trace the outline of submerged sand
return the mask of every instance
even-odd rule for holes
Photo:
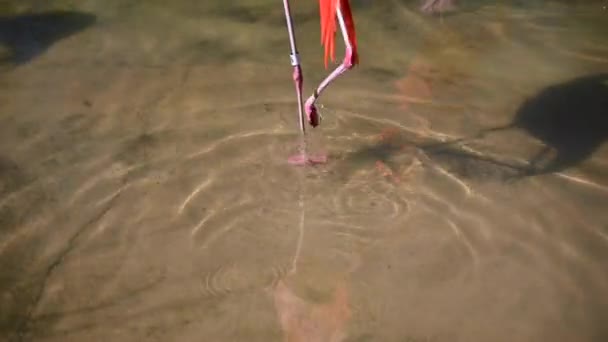
[[[327,165],[298,169],[285,163],[298,143],[298,127],[282,8],[278,1],[203,1],[116,1],[30,2],[0,8],[4,62],[0,76],[0,340],[35,341],[607,341],[608,294],[608,159],[606,114],[608,89],[608,23],[599,1],[577,6],[548,2],[525,5],[476,1],[440,18],[420,15],[415,1],[354,2],[362,64],[330,88],[319,101],[324,120],[318,129],[308,131],[312,149],[329,153]],[[293,3],[307,91],[324,76],[315,2]],[[29,9],[41,14],[33,27],[23,16]],[[540,154],[535,173],[528,172],[530,161]]]

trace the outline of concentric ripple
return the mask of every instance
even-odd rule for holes
[[[329,149],[330,159],[329,164],[313,168],[298,168],[286,164],[286,157],[296,149],[297,136],[277,126],[258,130],[242,131],[238,126],[223,122],[226,134],[203,144],[179,146],[184,156],[176,168],[176,173],[181,176],[171,181],[169,186],[181,189],[183,194],[174,207],[176,220],[188,230],[193,252],[193,266],[201,278],[200,282],[203,293],[213,297],[258,288],[264,288],[276,282],[278,276],[298,270],[298,263],[308,264],[311,260],[322,260],[337,272],[355,269],[361,258],[361,251],[377,242],[403,223],[408,215],[411,197],[407,184],[398,184],[385,177],[377,167],[377,156],[372,153],[355,155],[359,149],[372,145],[377,126],[339,119],[328,124],[324,134],[325,146]],[[239,117],[242,109],[247,112],[264,108],[254,104],[251,108],[233,109],[231,117]],[[290,106],[274,105],[289,111]],[[254,257],[256,262],[248,263]],[[317,139],[313,133],[311,140]]]
[[[199,279],[200,289],[205,296],[215,297],[240,292],[265,288],[276,282],[290,266],[300,237],[300,218],[302,211],[299,202],[301,187],[297,169],[289,166],[286,158],[295,148],[298,136],[277,126],[243,131],[236,123],[222,122],[220,127],[224,133],[203,143],[189,144],[186,140],[180,147],[183,157],[178,161],[175,172],[181,176],[169,181],[169,186],[180,190],[181,196],[174,208],[174,219],[187,230],[192,252],[194,271]],[[264,104],[229,109],[232,117],[245,115],[252,111],[264,111]],[[214,127],[207,127],[207,131],[213,131]]]
[[[371,229],[378,228],[373,225],[379,225],[383,222],[389,221],[393,223],[407,213],[408,209],[408,202],[399,192],[394,185],[381,178],[375,169],[372,169],[367,172],[358,174],[355,179],[352,179],[337,190],[332,200],[336,218],[358,220],[361,224],[365,224],[369,225]]]

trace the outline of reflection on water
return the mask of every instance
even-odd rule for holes
[[[0,3],[0,43],[12,63],[3,64],[0,87],[0,340],[31,341],[479,341],[606,341],[608,233],[608,151],[606,147],[608,95],[608,23],[602,1],[538,1],[530,2],[458,1],[452,10],[433,17],[422,12],[424,1],[353,1],[362,64],[327,90],[319,107],[325,117],[320,127],[310,131],[311,149],[329,153],[328,164],[296,169],[286,162],[297,146],[298,129],[282,6],[277,1],[200,1],[114,1]],[[318,9],[315,1],[292,3],[307,90],[325,76],[318,33]]]

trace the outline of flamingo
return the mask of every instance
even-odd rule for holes
[[[321,118],[316,107],[316,101],[325,89],[338,77],[358,64],[358,57],[354,23],[349,0],[319,0],[321,35],[321,42],[325,50],[325,69],[328,69],[328,60],[335,61],[335,44],[336,18],[340,28],[345,46],[345,56],[341,64],[334,69],[314,90],[311,96],[303,103],[302,91],[303,83],[303,75],[295,37],[293,20],[290,7],[289,0],[283,0],[291,51],[290,58],[293,69],[292,77],[295,85],[298,105],[299,124],[301,133],[305,137],[306,127],[306,121],[314,128],[320,124]],[[306,155],[305,149],[297,156],[290,158],[291,164],[306,164],[312,162],[323,162],[325,158],[312,158]]]

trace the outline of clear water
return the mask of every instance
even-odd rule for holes
[[[437,16],[421,15],[417,1],[353,1],[362,64],[331,86],[320,100],[323,123],[308,133],[312,149],[330,154],[327,165],[300,168],[286,164],[287,157],[295,151],[299,135],[283,9],[279,0],[203,1],[66,0],[66,1],[0,1],[0,340],[19,341],[494,341],[608,341],[608,123],[608,10],[606,1],[460,1],[457,11]],[[292,1],[307,95],[325,75],[316,1]]]

